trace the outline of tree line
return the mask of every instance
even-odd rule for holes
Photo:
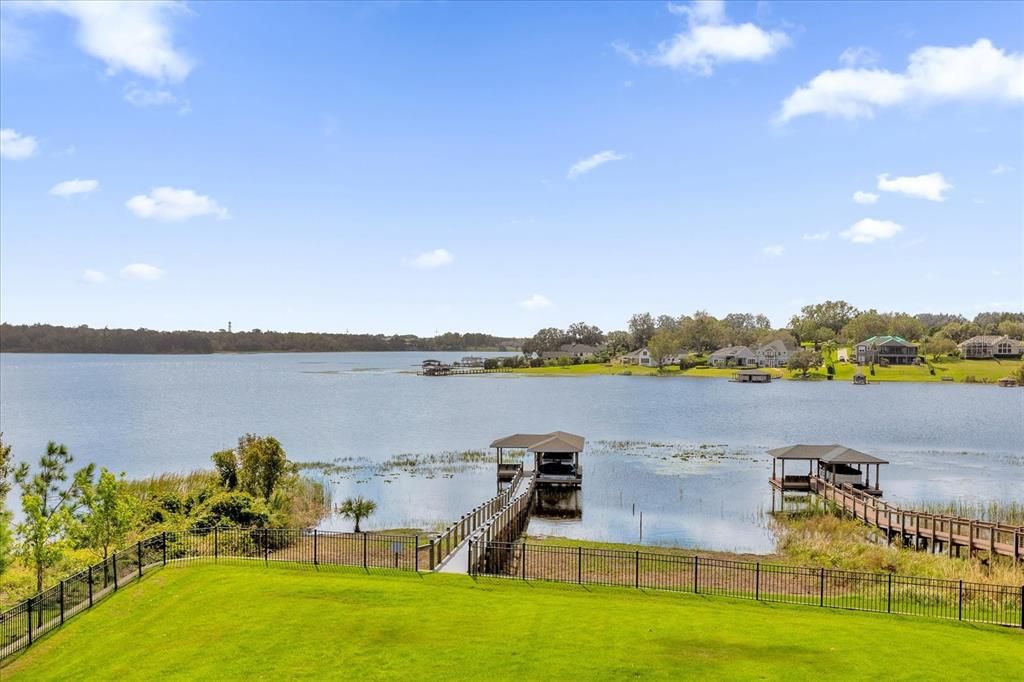
[[[70,327],[43,324],[17,325],[3,323],[0,327],[0,352],[143,354],[205,354],[221,352],[333,352],[356,351],[503,351],[520,347],[520,339],[497,337],[489,334],[449,332],[432,337],[402,335],[280,332],[255,329],[248,331],[161,331],[145,329],[99,329],[86,326]]]
[[[827,343],[856,343],[876,335],[894,335],[922,344],[924,353],[942,355],[955,352],[957,344],[973,336],[987,334],[1004,335],[1019,339],[1024,338],[1024,313],[998,312],[983,312],[970,319],[958,314],[882,312],[873,309],[861,310],[842,300],[805,305],[783,328],[774,328],[766,315],[753,313],[730,313],[719,319],[701,309],[690,315],[653,315],[649,312],[634,314],[629,318],[626,329],[604,333],[599,327],[580,321],[565,329],[543,328],[521,345],[525,353],[552,351],[567,343],[583,343],[601,347],[600,355],[609,357],[647,347],[655,362],[684,350],[701,354],[726,346],[755,346],[779,339],[791,348],[811,343],[816,349]]]

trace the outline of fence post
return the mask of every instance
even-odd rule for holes
[[[111,555],[113,574],[114,586],[114,590],[117,591],[119,587],[118,582],[118,574],[116,558],[116,551]]]
[[[758,561],[756,565],[755,582],[755,599],[758,600],[760,599],[760,564]]]
[[[824,596],[825,574],[825,569],[822,567],[820,570],[820,593],[819,606],[824,607]]]
[[[265,565],[267,565],[269,560],[269,530],[266,528],[263,529],[264,541],[264,553]]]
[[[91,608],[93,605],[93,580],[92,571],[93,567],[91,564],[88,568],[88,591],[89,607]]]
[[[60,615],[60,622],[62,626],[64,624],[65,616],[64,600],[65,586],[65,581],[61,580],[59,584]]]
[[[521,570],[522,578],[525,582],[526,578],[526,570],[527,548],[527,544],[524,542],[522,545]]]
[[[963,580],[959,580],[958,605],[958,620],[962,620],[963,616]]]
[[[165,530],[162,534],[162,562],[165,567],[167,564],[167,534]]]
[[[1020,619],[1021,628],[1024,629],[1024,585],[1022,585],[1020,590],[1021,608],[1021,621]]]
[[[313,534],[313,561],[314,565],[318,565],[318,530],[314,527]]]
[[[578,568],[577,583],[580,584],[582,583],[582,546],[577,546],[578,564]]]
[[[473,542],[471,538],[468,542],[468,562],[467,571],[468,575],[473,576],[474,574],[474,565],[473,546]]]
[[[695,594],[699,593],[699,557],[695,555],[694,558],[694,574],[693,585]]]
[[[639,552],[637,549],[635,552],[635,587],[639,590],[639,579],[640,565]]]
[[[368,539],[367,534],[364,530],[363,535],[363,565],[364,569],[368,568],[367,559]]]
[[[29,597],[27,601],[27,621],[28,643],[31,647],[33,640],[33,631],[32,614],[32,605],[33,597]]]
[[[143,570],[142,567],[142,552],[141,541],[137,541],[137,549],[138,571],[138,578],[141,580]]]
[[[214,553],[215,563],[217,563],[219,559],[219,531],[217,526],[215,526],[214,531]]]
[[[419,555],[418,534],[414,536],[414,569],[418,574],[419,570]]]

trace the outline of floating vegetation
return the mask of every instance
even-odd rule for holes
[[[339,479],[354,478],[357,484],[367,483],[374,478],[383,478],[385,483],[391,483],[398,475],[407,474],[412,476],[423,475],[430,480],[437,477],[451,478],[457,473],[483,465],[496,463],[496,455],[477,450],[465,450],[426,454],[404,453],[396,454],[381,462],[373,462],[363,457],[357,458],[350,457],[338,458],[330,462],[322,461],[299,462],[296,466],[301,470],[315,470]]]

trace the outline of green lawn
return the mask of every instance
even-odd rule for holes
[[[531,583],[428,574],[369,575],[351,570],[316,571],[311,568],[205,565],[163,569],[128,587],[41,641],[3,670],[3,680],[375,678],[398,679],[621,679],[625,677],[747,679],[1017,679],[1024,653],[1024,633],[1014,629],[688,595]]]
[[[1014,374],[1022,364],[1017,360],[962,360],[958,358],[944,358],[932,364],[936,371],[935,375],[930,374],[928,365],[889,366],[884,368],[876,365],[875,375],[871,375],[868,368],[862,368],[870,381],[925,382],[941,382],[943,377],[950,377],[956,382],[964,382],[967,377],[972,376],[978,381],[994,382],[1002,377]],[[607,365],[594,363],[561,367],[525,368],[514,371],[518,373],[539,376],[574,376],[607,375],[711,377],[731,378],[737,370],[733,368],[695,368],[680,372],[678,366],[665,367],[660,371],[654,368],[613,364]],[[836,381],[851,382],[857,366],[847,363],[836,363]],[[787,370],[772,370],[778,377],[801,380],[796,374]],[[808,374],[811,380],[824,380],[826,372],[823,367]]]

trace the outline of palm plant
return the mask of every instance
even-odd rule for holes
[[[354,532],[360,532],[360,521],[372,515],[376,508],[376,503],[361,496],[346,499],[335,509],[342,517],[354,520]]]

